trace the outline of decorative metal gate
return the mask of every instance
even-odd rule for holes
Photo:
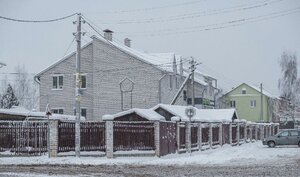
[[[176,123],[170,122],[160,122],[160,150],[161,156],[173,153],[176,153],[176,148],[177,150],[176,143]]]
[[[12,153],[19,155],[25,154],[32,155],[40,155],[42,153],[47,151],[47,123],[42,121],[0,121],[0,151],[9,151]]]

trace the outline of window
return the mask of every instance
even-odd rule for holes
[[[243,88],[242,90],[242,94],[246,94],[246,88]]]
[[[86,89],[86,75],[81,75],[81,87],[82,89]]]
[[[50,110],[53,112],[51,113],[58,114],[63,114],[64,110],[63,112],[63,109],[59,108],[58,109],[54,109]]]
[[[299,136],[300,134],[299,135],[298,131],[290,131],[290,136]]]
[[[250,106],[253,108],[256,107],[256,100],[251,100],[250,102]]]
[[[53,89],[62,89],[63,87],[63,76],[53,76]]]
[[[81,111],[81,116],[86,117],[87,113],[87,109],[86,108],[82,108]]]
[[[289,133],[287,132],[289,131],[285,131],[281,133],[280,136],[285,137],[287,137]]]
[[[235,100],[230,100],[230,107],[231,107],[235,108],[236,107],[236,103]]]
[[[81,116],[85,117],[86,119],[87,113],[87,109],[85,108],[81,108]],[[76,108],[74,108],[74,115],[76,115]]]

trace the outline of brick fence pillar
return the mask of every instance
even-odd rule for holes
[[[155,121],[154,124],[154,135],[155,151],[155,155],[158,157],[160,157],[160,123],[159,121]]]
[[[198,137],[197,135],[198,139],[197,141],[198,143],[198,147],[200,151],[202,148],[202,126],[201,122],[199,123],[198,122],[198,127],[197,131],[198,129],[197,133]]]
[[[186,148],[188,153],[191,153],[191,123],[190,122],[186,122],[185,126],[186,125],[185,129],[186,127],[186,139],[185,137],[186,141]]]
[[[232,145],[232,123],[230,123],[229,126],[229,144]]]
[[[219,143],[222,147],[223,143],[223,123],[220,123],[219,128]]]
[[[176,139],[177,147],[177,151],[179,154],[180,146],[180,123],[178,120],[176,123]]]
[[[57,157],[58,151],[58,120],[49,120],[49,130],[48,128],[49,132],[48,142],[49,144],[49,158],[53,157]]]
[[[255,139],[257,142],[258,138],[258,126],[259,125],[255,124]]]
[[[245,143],[249,142],[248,141],[248,137],[247,132],[248,134],[247,129],[248,131],[248,125],[249,124],[245,123],[244,133],[245,139]]]
[[[236,134],[237,140],[238,145],[240,145],[240,123],[238,123],[236,124],[237,128]]]
[[[213,129],[212,131],[213,124],[211,123],[209,123],[209,144],[211,149],[213,145]]]
[[[114,157],[113,150],[113,140],[114,142],[113,137],[113,121],[106,121],[105,124],[105,134],[106,150],[106,157],[108,158],[112,158]]]

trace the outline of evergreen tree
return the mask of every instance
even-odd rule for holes
[[[12,86],[9,84],[8,83],[8,87],[6,91],[2,96],[0,102],[0,104],[1,108],[8,109],[9,109],[14,106],[18,106],[19,104],[19,102],[17,98],[14,93]]]

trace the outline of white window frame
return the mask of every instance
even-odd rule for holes
[[[62,74],[54,74],[56,75],[52,75],[52,90],[63,90],[64,82],[64,75]],[[53,82],[55,76],[57,79],[57,88],[54,88],[54,84],[53,86],[54,83]],[[62,77],[62,84],[60,88],[59,81],[59,77]]]
[[[82,116],[82,109],[85,109],[86,110],[86,114],[87,116],[88,111],[87,107],[81,107],[80,110],[81,108],[80,112],[80,116]],[[76,116],[76,108],[74,106],[73,109],[74,116]],[[86,119],[86,116],[85,117]]]
[[[242,94],[247,94],[247,89],[245,88],[242,89]],[[243,93],[244,92],[246,93]]]
[[[80,74],[81,78],[81,82],[80,89],[85,90],[87,89],[87,73],[82,73]],[[86,80],[86,87],[84,88],[82,88],[82,76],[85,76]],[[76,86],[76,74],[74,74],[74,78],[75,84]]]
[[[230,107],[232,108],[236,108],[236,100],[230,100]],[[232,104],[233,103],[235,104]],[[234,105],[234,106],[233,107],[233,105]]]
[[[64,108],[60,107],[56,108],[51,108],[51,112],[54,114],[60,114],[59,111],[59,110],[63,110],[62,111],[64,115]],[[58,113],[54,113],[54,110],[57,110]]]
[[[251,100],[250,102],[250,106],[251,108],[255,108],[256,106],[256,100]]]

